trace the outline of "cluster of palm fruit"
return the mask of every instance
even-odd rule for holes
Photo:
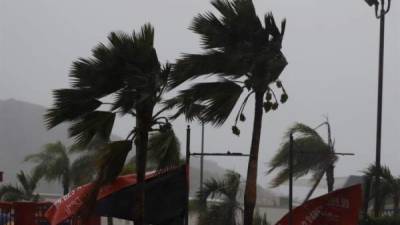
[[[264,111],[267,113],[272,110],[274,110],[273,111],[277,109],[279,105],[278,100],[273,90],[272,89],[268,89],[265,96],[266,102],[263,103]],[[282,89],[282,93],[280,97],[280,101],[282,104],[286,102],[288,100],[288,96],[285,89],[282,84],[282,82],[278,80],[276,83],[276,86],[281,89]]]
[[[278,100],[276,96],[274,91],[270,88],[266,91],[265,98],[266,101],[263,103],[263,107],[265,112],[266,113],[277,110],[280,101],[281,105],[282,104],[288,101],[288,95],[285,89],[282,84],[282,82],[278,80],[277,82],[276,80],[276,86],[283,91],[278,102]],[[235,120],[235,124],[232,127],[232,133],[238,136],[240,135],[240,130],[237,126],[237,122],[239,121],[243,122],[247,119],[246,118],[243,112],[249,96],[252,94],[250,93],[244,100],[240,108]]]

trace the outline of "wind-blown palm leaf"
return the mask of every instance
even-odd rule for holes
[[[89,90],[85,89],[60,89],[54,91],[54,96],[55,100],[54,107],[48,110],[45,116],[45,123],[49,129],[54,127],[63,122],[68,121],[72,121],[96,109],[101,105],[101,101],[89,96],[93,93]]]
[[[224,77],[232,77],[237,78],[241,76],[246,72],[250,65],[250,63],[246,60],[245,56],[237,52],[232,52],[228,57],[226,54],[219,51],[208,51],[207,53],[201,54],[188,54],[184,55],[181,59],[178,59],[176,64],[173,70],[174,77],[169,82],[170,89],[176,87],[186,81],[205,75],[213,74],[220,75]]]
[[[33,175],[31,176],[27,175],[22,171],[20,171],[17,175],[17,180],[19,181],[20,185],[15,186],[7,184],[5,185],[0,186],[0,200],[9,201],[38,201],[40,197],[36,194],[34,192],[38,183],[39,179],[37,176]]]
[[[33,171],[33,179],[39,179],[43,178],[48,181],[58,180],[62,185],[64,194],[67,194],[70,188],[77,185],[89,182],[95,174],[94,167],[95,169],[94,162],[96,157],[92,151],[81,154],[80,156],[71,163],[67,148],[60,142],[53,143],[49,143],[44,146],[42,151],[38,153],[29,155],[24,160],[35,164]]]
[[[103,147],[101,151],[102,153],[97,163],[99,169],[98,180],[99,184],[106,184],[110,182],[116,178],[121,172],[123,167],[126,160],[127,155],[132,148],[132,141],[114,141],[116,142],[111,142]]]
[[[237,212],[241,210],[240,206],[236,199],[238,193],[240,181],[240,175],[232,171],[228,171],[224,176],[223,180],[217,180],[213,178],[210,179],[205,182],[202,190],[197,193],[197,201],[199,205],[199,224],[202,225],[211,224],[222,225],[226,225],[237,224]],[[217,203],[207,204],[207,199],[213,199],[218,197],[221,201]]]
[[[370,200],[375,198],[376,188],[375,181],[378,174],[380,177],[380,184],[378,193],[379,193],[380,202],[379,211],[383,211],[386,201],[392,201],[394,208],[395,213],[397,214],[399,213],[400,195],[400,178],[393,176],[388,166],[381,166],[379,171],[375,165],[370,165],[367,169],[363,171],[364,175],[364,213],[367,213]]]
[[[7,201],[17,201],[25,199],[24,195],[24,191],[19,188],[9,184],[8,185],[4,185],[0,186],[0,200]]]
[[[92,152],[88,152],[90,153],[82,154],[72,162],[69,169],[70,173],[70,178],[73,185],[74,187],[79,186],[88,183],[92,181],[96,173],[95,167],[95,163],[96,155]]]
[[[285,138],[289,138],[290,134],[294,134],[298,135],[302,137],[312,137],[321,140],[323,140],[316,130],[304,124],[300,123],[296,123],[291,127],[289,128],[285,134]]]
[[[149,150],[148,160],[156,163],[158,169],[161,169],[179,165],[180,159],[180,143],[173,130],[170,128],[165,131],[159,132],[152,134],[149,139],[149,143],[148,152]]]
[[[98,171],[97,176],[93,183],[94,185],[88,194],[88,195],[84,201],[84,205],[81,211],[83,218],[87,219],[94,209],[96,200],[101,187],[108,184],[114,180],[120,175],[123,170],[127,155],[132,148],[132,141],[124,140],[126,141],[117,141],[111,142],[103,146],[101,150],[101,154],[98,159],[97,162]]]
[[[40,177],[44,177],[47,181],[56,180],[61,180],[64,174],[69,171],[69,163],[70,163],[66,148],[61,142],[52,143],[46,144],[41,152],[35,154],[29,155],[25,158],[25,161],[29,161],[37,164],[32,171],[34,175]]]
[[[298,134],[294,141],[293,168],[293,177],[296,179],[309,173],[312,172],[314,180],[320,179],[320,174],[325,172],[329,165],[331,165],[337,160],[337,156],[333,154],[330,147],[320,136],[315,130],[301,123],[298,123],[288,129],[285,135],[285,140],[288,140],[288,136],[291,134]],[[284,141],[278,151],[269,164],[270,168],[267,173],[270,173],[275,170],[280,168],[280,170],[271,183],[271,187],[277,187],[289,179],[289,172],[288,163],[290,147],[289,141]]]
[[[69,133],[70,137],[75,137],[75,144],[83,148],[87,147],[90,142],[92,141],[95,136],[101,140],[107,141],[109,140],[114,123],[115,117],[115,113],[108,112],[104,111],[94,111],[82,117],[69,128]]]
[[[240,96],[242,92],[242,88],[235,83],[224,79],[224,80],[216,82],[197,83],[189,89],[181,91],[176,98],[178,100],[183,99],[176,105],[186,114],[189,119],[194,118],[194,115],[198,115],[203,122],[209,122],[215,125],[219,126],[223,124],[229,116]]]

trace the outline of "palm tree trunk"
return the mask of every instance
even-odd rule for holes
[[[135,140],[136,152],[137,179],[137,195],[135,200],[134,219],[135,217],[134,225],[144,225],[145,209],[145,184],[144,186],[146,167],[147,156],[148,140],[148,133],[151,127],[152,123],[152,118],[153,106],[147,102],[142,105],[144,106],[137,109],[136,125],[137,131],[137,135]]]
[[[62,184],[63,188],[63,194],[66,195],[69,193],[70,181],[69,177],[68,175],[64,175],[63,178]]]
[[[250,155],[248,165],[246,184],[245,190],[244,201],[244,225],[252,225],[253,219],[254,210],[256,202],[257,192],[256,194],[257,188],[257,180],[258,158],[259,148],[261,132],[262,125],[263,107],[263,92],[255,92],[255,110],[253,126],[253,131],[251,144]]]
[[[366,218],[368,217],[368,213],[370,198],[371,180],[368,178],[364,178],[364,192],[363,209],[363,217]]]
[[[397,194],[395,194],[393,198],[393,204],[394,216],[398,216],[400,214],[399,210],[400,200],[400,196]]]
[[[107,225],[113,225],[113,217],[107,217]]]
[[[334,165],[332,164],[330,165],[329,165],[326,171],[326,175],[327,183],[328,193],[332,192],[334,189]]]
[[[322,179],[324,174],[326,173],[324,172],[320,174],[313,186],[307,195],[304,201],[302,202],[304,203],[309,200],[312,195]]]

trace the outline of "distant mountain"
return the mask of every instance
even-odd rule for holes
[[[15,175],[20,170],[30,171],[31,165],[23,162],[24,157],[29,154],[36,153],[41,150],[42,146],[50,142],[61,141],[67,145],[71,143],[67,136],[67,124],[62,124],[49,131],[45,128],[43,118],[46,108],[42,106],[12,99],[7,100],[0,100],[0,171],[4,171],[4,183],[16,183]],[[199,188],[200,170],[199,158],[191,158],[190,183],[190,195],[194,197]],[[204,160],[204,180],[214,177],[222,177],[226,170],[220,167],[214,161]],[[39,186],[38,191],[46,193],[62,193],[58,183],[52,183],[50,184],[44,183]],[[272,194],[260,188],[258,202],[265,202],[263,199],[271,198]]]

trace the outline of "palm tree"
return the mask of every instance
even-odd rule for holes
[[[50,181],[57,180],[61,182],[64,195],[68,193],[71,188],[84,184],[92,180],[95,174],[94,159],[95,155],[88,153],[80,155],[77,159],[72,162],[71,161],[67,148],[59,141],[58,142],[46,144],[41,152],[34,154],[28,155],[25,160],[36,164],[32,171],[38,178],[45,178],[45,180]]]
[[[266,213],[263,214],[263,217],[258,210],[256,210],[253,222],[253,225],[270,225],[267,220]]]
[[[279,100],[270,86],[274,81],[283,92],[280,100],[283,104],[288,98],[281,82],[277,80],[287,64],[286,59],[280,50],[285,28],[285,22],[283,20],[280,31],[276,25],[272,13],[264,16],[264,26],[256,14],[254,6],[251,0],[213,0],[212,4],[222,16],[219,17],[210,11],[195,17],[191,26],[191,30],[200,35],[202,46],[205,52],[198,54],[187,54],[176,62],[169,82],[170,88],[175,88],[186,81],[201,77],[207,77],[211,76],[215,78],[210,82],[199,82],[187,89],[180,91],[177,97],[167,103],[176,106],[178,110],[177,116],[184,113],[188,120],[199,118],[203,122],[219,126],[223,124],[233,111],[243,92],[248,92],[238,110],[232,130],[234,134],[239,135],[240,131],[236,122],[245,120],[244,110],[250,96],[254,94],[255,104],[253,130],[248,167],[246,188],[244,198],[244,225],[251,225],[256,201],[256,188],[258,156],[263,114],[263,106],[266,112],[277,109]]]
[[[269,163],[270,168],[267,173],[270,173],[279,168],[279,172],[272,181],[272,187],[277,187],[289,179],[289,169],[288,160],[290,148],[290,143],[289,138],[290,134],[297,134],[294,140],[293,169],[293,175],[296,179],[310,173],[312,174],[315,184],[308,195],[306,201],[311,195],[315,188],[319,183],[325,173],[328,186],[328,192],[333,191],[334,179],[334,164],[337,160],[337,156],[334,154],[333,147],[331,144],[325,142],[315,129],[301,123],[297,123],[288,129],[284,136],[283,141],[277,153]]]
[[[169,64],[162,66],[158,60],[156,51],[154,47],[154,28],[149,24],[145,24],[138,33],[133,31],[132,35],[120,32],[118,33],[112,32],[108,37],[110,44],[99,44],[92,50],[93,58],[81,58],[73,63],[70,75],[72,81],[71,88],[54,90],[55,104],[46,114],[47,127],[52,128],[63,122],[69,121],[74,123],[70,126],[70,136],[75,138],[75,144],[82,148],[86,147],[95,140],[104,140],[105,144],[98,149],[100,153],[99,170],[96,180],[96,188],[92,191],[97,192],[101,186],[114,180],[120,173],[124,165],[128,153],[132,148],[133,143],[136,148],[136,163],[138,184],[142,184],[145,177],[149,132],[164,132],[172,128],[167,118],[161,115],[169,108],[162,108],[155,112],[156,104],[162,101],[162,96],[165,91],[170,70]],[[123,116],[128,116],[132,118],[132,129],[124,140],[110,141],[110,135],[113,128],[116,114]],[[144,221],[144,185],[138,185],[139,188],[134,211],[135,224],[142,225]],[[93,193],[92,200],[97,196]]]
[[[149,139],[148,151],[147,164],[147,170],[160,170],[178,166],[185,162],[181,159],[180,150],[180,143],[177,137],[172,129],[169,130],[152,134]],[[123,169],[121,173],[123,175],[134,173],[137,171],[134,162],[136,161],[136,157],[134,156],[128,160]]]
[[[210,224],[221,225],[236,225],[240,224],[237,217],[238,216],[238,212],[242,210],[238,201],[237,200],[237,195],[239,190],[240,180],[240,175],[237,173],[232,171],[228,171],[224,176],[223,180],[217,180],[213,178],[205,182],[202,190],[198,192],[197,196],[200,214],[199,219],[199,225],[206,225]],[[207,203],[208,198],[221,200],[214,203]]]
[[[14,186],[10,184],[8,184],[0,186],[0,200],[9,201],[31,201],[35,202],[39,200],[40,196],[39,195],[34,193],[38,183],[39,179],[40,178],[34,175],[31,176],[27,175],[22,171],[19,171],[21,172],[17,174],[17,178],[20,184],[21,185],[16,185]]]
[[[385,203],[389,201],[393,202],[393,207],[394,215],[398,216],[400,213],[399,207],[400,205],[400,177],[393,176],[389,168],[385,166],[381,166],[381,170],[379,172],[375,165],[370,165],[364,172],[363,170],[364,176],[363,175],[364,183],[364,201],[363,213],[365,217],[368,215],[369,202],[375,198],[374,193],[375,188],[374,184],[374,180],[378,173],[380,173],[381,182],[379,187],[380,191],[379,190],[380,195],[379,198],[382,199],[381,204],[379,207],[379,215],[384,209]]]

